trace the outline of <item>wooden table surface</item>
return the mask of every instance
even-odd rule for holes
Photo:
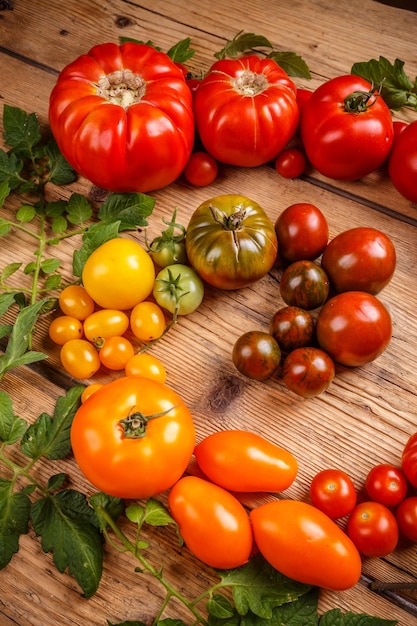
[[[272,274],[253,286],[237,292],[223,293],[208,288],[201,309],[182,320],[152,352],[166,364],[169,385],[181,394],[194,415],[198,440],[221,428],[251,429],[288,448],[298,457],[300,472],[287,497],[307,499],[309,481],[318,470],[336,466],[351,475],[359,491],[371,465],[383,462],[398,464],[405,441],[417,428],[417,322],[415,313],[417,250],[417,208],[398,195],[382,170],[356,182],[336,183],[310,171],[298,180],[282,180],[269,165],[251,170],[222,166],[219,178],[207,188],[192,188],[181,180],[153,194],[157,201],[149,223],[149,237],[160,233],[161,219],[178,206],[178,220],[184,224],[201,201],[221,193],[243,193],[262,204],[273,221],[289,204],[306,201],[318,205],[327,217],[331,237],[350,227],[370,225],[382,229],[393,239],[399,259],[395,276],[380,296],[393,314],[393,339],[386,352],[373,363],[358,369],[338,368],[337,378],[324,395],[306,401],[289,392],[278,378],[262,383],[240,377],[231,362],[231,347],[244,330],[267,329],[272,315],[282,304],[276,279]],[[182,38],[191,37],[196,54],[189,64],[192,71],[208,70],[217,51],[240,30],[267,36],[276,49],[297,52],[309,64],[312,80],[294,79],[298,87],[314,88],[328,79],[350,71],[352,63],[382,56],[403,59],[409,77],[417,76],[417,13],[371,0],[336,2],[329,0],[221,0],[84,0],[80,2],[55,0],[14,0],[12,11],[0,2],[0,101],[36,113],[46,129],[49,94],[62,67],[94,45],[127,37],[152,41],[165,51]],[[50,554],[45,555],[32,529],[21,539],[19,552],[0,574],[0,626],[98,625],[126,620],[151,622],[163,594],[156,580],[135,573],[133,559],[106,546],[104,574],[97,594],[86,601],[73,578],[56,570]],[[417,591],[377,594],[369,589],[369,581],[417,582],[417,547],[401,541],[396,551],[383,559],[363,559],[363,577],[355,587],[345,592],[321,592],[320,612],[334,607],[396,620],[402,626],[416,624]],[[0,387],[12,396],[16,413],[32,421],[44,410],[51,412],[58,396],[74,384],[59,368],[58,352],[47,339],[47,320],[42,321],[36,335],[36,347],[49,352],[48,362],[12,371],[3,380]],[[177,546],[174,535],[159,531],[151,543],[150,556],[156,564],[164,564],[166,574],[193,598],[218,577]],[[31,251],[23,237],[12,233],[0,243],[0,268],[14,260],[31,260]],[[56,471],[66,471],[74,487],[86,493],[92,492],[72,458],[56,465]],[[88,181],[80,179],[65,189],[50,189],[51,198],[67,197],[75,190],[91,196],[94,191]],[[71,254],[78,240],[55,250],[64,263],[64,275],[71,277]],[[189,615],[174,605],[166,615],[189,620]],[[44,462],[37,468],[39,480],[50,475],[50,463]],[[2,211],[12,213],[20,203],[11,196]],[[417,117],[413,111],[402,111],[395,116],[410,122]]]

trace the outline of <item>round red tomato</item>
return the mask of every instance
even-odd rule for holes
[[[210,154],[203,152],[194,152],[190,157],[184,169],[183,175],[190,184],[200,187],[209,185],[217,178],[218,172],[218,166],[216,161]]]
[[[347,525],[347,533],[360,553],[368,557],[381,557],[386,556],[394,550],[398,542],[399,533],[395,515],[384,505],[377,502],[370,501],[360,503],[354,508],[349,517]]]
[[[204,438],[196,447],[194,452],[198,465],[205,475],[214,483],[230,491],[239,492],[279,492],[288,488],[295,480],[298,469],[297,461],[291,453],[259,435],[251,432],[231,429],[214,433]]]
[[[398,505],[406,496],[408,487],[406,478],[400,468],[386,463],[375,465],[371,468],[366,477],[365,484],[366,491],[370,499],[383,504],[388,507],[393,507]]]
[[[413,203],[417,203],[417,120],[407,126],[399,135],[396,139],[389,161],[389,176],[394,186],[402,196]]]
[[[364,365],[376,359],[387,347],[391,339],[392,331],[392,323],[390,314],[384,305],[374,295],[359,291],[352,291],[339,294],[327,301],[319,312],[316,323],[316,337],[320,346],[335,362],[347,366],[359,366]]]
[[[114,380],[96,391],[77,411],[71,427],[71,444],[78,466],[88,480],[98,489],[111,496],[130,499],[148,498],[167,490],[181,477],[191,458],[195,444],[195,430],[191,414],[181,397],[168,386],[155,380],[134,376],[128,376]]]
[[[318,207],[309,203],[297,203],[287,207],[276,220],[275,227],[278,243],[279,255],[286,261],[290,263],[301,260],[313,260],[319,257],[325,248],[328,241],[329,231],[327,221],[325,217]]]
[[[218,161],[232,165],[252,167],[261,165],[275,158],[287,144],[297,129],[299,116],[295,85],[283,69],[271,58],[263,59],[255,55],[249,55],[236,59],[226,59],[215,62],[199,85],[194,97],[194,111],[197,130],[205,149]]]
[[[396,510],[395,514],[400,533],[407,539],[413,542],[417,542],[417,496],[410,496],[402,501]]]
[[[312,504],[333,519],[341,518],[351,513],[356,504],[357,498],[356,490],[353,482],[349,476],[344,472],[337,469],[326,469],[317,473],[314,477],[310,485],[310,495]]]
[[[75,170],[100,188],[116,192],[145,192],[163,187],[174,181],[181,173],[191,153],[194,140],[194,123],[192,107],[192,95],[182,72],[167,55],[150,46],[126,41],[120,46],[114,43],[107,43],[95,46],[63,69],[50,96],[49,119],[52,132],[62,153]]]
[[[237,498],[224,489],[197,476],[185,476],[173,485],[168,497],[168,503],[171,515],[178,524],[182,537],[189,550],[201,561],[212,567],[223,569],[239,567],[247,562],[252,551],[253,537],[248,514]]]
[[[250,378],[258,380],[265,380],[273,376],[280,366],[281,360],[281,352],[278,343],[271,334],[261,331],[248,331],[239,337],[233,346],[232,357],[233,363],[240,373]]]
[[[361,573],[361,558],[353,543],[338,525],[320,510],[307,503],[294,500],[276,500],[253,509],[250,514],[255,542],[265,559],[280,572],[292,579],[307,584],[333,590],[343,590],[353,587],[359,580]]]
[[[312,343],[314,334],[315,326],[314,320],[311,314],[306,310],[299,307],[291,306],[287,306],[279,309],[274,315],[271,320],[270,327],[270,333],[276,340],[281,350],[285,353],[291,352],[297,348],[308,346]]]
[[[363,177],[378,168],[386,159],[390,151],[393,140],[393,123],[390,109],[371,84],[362,78],[354,75],[344,75],[332,79],[319,86],[303,106],[301,116],[300,129],[303,145],[310,162],[320,173],[330,178],[344,180],[354,180]]]
[[[342,232],[333,238],[328,244],[324,250],[321,263],[329,278],[332,286],[337,292],[350,291],[365,291],[374,295],[380,292],[390,281],[394,273],[396,265],[396,250],[390,238],[382,232],[374,228],[368,227],[357,227]]]
[[[281,278],[280,285],[280,293],[285,303],[291,306],[295,306],[309,310],[317,308],[325,303],[329,294],[329,280],[324,270],[313,261],[305,260],[301,260],[293,263],[286,268]]]
[[[305,170],[307,162],[304,152],[297,148],[289,148],[282,151],[277,157],[275,161],[275,170],[284,178],[290,179],[299,177]]]
[[[324,351],[314,347],[302,347],[294,350],[288,354],[284,361],[282,369],[282,378],[286,386],[292,391],[298,395],[305,398],[314,397],[322,393],[329,387],[335,376],[335,366],[332,360]]]
[[[406,477],[409,482],[412,486],[417,488],[417,433],[410,436],[403,450],[401,464],[402,470]]]
[[[231,290],[242,288],[264,277],[274,264],[277,256],[277,241],[273,224],[261,206],[247,197],[234,194],[226,194],[204,201],[194,212],[187,227],[186,248],[189,261],[204,281],[217,288]]]

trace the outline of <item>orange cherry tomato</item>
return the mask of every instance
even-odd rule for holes
[[[49,325],[48,332],[50,339],[56,344],[61,346],[69,340],[72,339],[78,339],[82,338],[83,332],[83,325],[81,321],[73,316],[61,315],[52,320],[51,324]]]
[[[113,309],[102,309],[95,312],[86,318],[83,325],[85,337],[90,341],[99,345],[102,341],[114,336],[120,336],[124,334],[129,327],[129,317],[125,312]]]
[[[149,301],[145,301],[136,305],[132,310],[130,316],[130,326],[135,337],[144,342],[148,342],[158,338],[163,334],[166,324],[165,316],[163,310],[156,303]]]
[[[162,383],[166,383],[167,375],[166,370],[161,361],[152,355],[147,353],[135,354],[126,364],[125,369],[125,375],[140,376],[158,381]]]
[[[82,321],[87,317],[93,313],[95,306],[94,302],[83,286],[77,285],[70,285],[62,290],[59,296],[59,306],[63,314],[74,317]]]
[[[66,371],[75,378],[80,379],[89,379],[97,372],[101,365],[97,350],[91,343],[84,339],[74,339],[68,341],[61,347],[60,356],[61,363]]]
[[[81,395],[81,402],[84,403],[90,396],[103,386],[103,384],[101,383],[93,383],[91,384],[86,386]]]
[[[134,356],[135,350],[131,342],[126,337],[114,336],[105,340],[103,345],[99,351],[99,357],[102,365],[109,369],[118,371],[124,369],[128,361]]]

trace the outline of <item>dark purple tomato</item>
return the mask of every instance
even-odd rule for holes
[[[313,317],[307,310],[294,306],[287,306],[279,309],[274,315],[271,320],[270,327],[270,332],[277,342],[283,352],[287,353],[297,348],[311,345],[314,335],[315,326]]]
[[[233,348],[232,357],[233,363],[240,373],[250,378],[258,380],[264,380],[271,377],[279,368],[281,360],[281,352],[278,344],[274,337],[268,333],[260,331],[249,331],[240,336],[237,340]]]
[[[275,225],[275,229],[278,241],[278,248],[280,257],[286,261],[291,263],[300,260],[313,260],[319,257],[327,245],[329,233],[327,221],[324,215],[315,205],[308,203],[297,203],[287,207],[280,215],[276,221]]]
[[[326,272],[318,265],[314,262],[309,260],[301,260],[295,262],[288,266],[281,277],[280,286],[280,290],[281,296],[286,304],[292,306],[296,306],[307,310],[311,310],[323,305],[326,301],[328,297],[330,284]]]
[[[286,358],[283,365],[282,374],[282,378],[286,386],[292,391],[301,397],[308,398],[314,397],[326,390],[333,380],[335,376],[335,366],[333,360],[323,351],[314,347],[304,347],[292,351]]]

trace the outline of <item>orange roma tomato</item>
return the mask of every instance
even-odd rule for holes
[[[156,303],[149,301],[144,301],[137,304],[132,310],[130,316],[130,326],[133,333],[137,339],[144,342],[148,342],[158,338],[163,334],[166,326],[166,322],[164,312]]]
[[[74,418],[71,429],[71,443],[75,458],[83,474],[96,488],[112,496],[131,499],[152,497],[168,489],[180,478],[190,461],[195,444],[195,430],[191,413],[179,395],[168,386],[154,380],[130,376],[117,379],[103,386],[81,405]]]
[[[125,375],[140,376],[156,380],[162,383],[166,383],[167,375],[164,365],[159,359],[148,353],[137,353],[125,365]]]
[[[178,524],[183,538],[188,548],[199,560],[215,568],[224,569],[239,567],[247,562],[252,551],[253,537],[250,522],[247,512],[237,499],[232,494],[220,487],[196,476],[186,476],[177,482],[170,491],[168,498],[169,508],[172,516]]]
[[[300,582],[333,590],[343,590],[354,586],[359,580],[361,573],[361,558],[354,544],[338,525],[324,513],[308,503],[289,500],[278,500],[259,506],[250,512],[255,542],[265,559],[282,574]]]
[[[295,457],[288,451],[278,446],[261,436],[251,432],[240,430],[227,430],[211,434],[201,441],[195,448],[195,457],[200,468],[211,481],[229,490],[239,492],[254,492],[258,491],[278,492],[288,488],[296,478],[298,467]]]
[[[83,320],[93,313],[95,307],[95,303],[82,285],[70,285],[63,289],[59,296],[59,307],[64,315],[72,316],[79,320]]]
[[[99,344],[104,340],[114,336],[120,336],[125,333],[129,326],[129,317],[125,312],[113,309],[102,309],[97,311],[96,311],[86,318],[83,325],[85,337],[90,341]]]

